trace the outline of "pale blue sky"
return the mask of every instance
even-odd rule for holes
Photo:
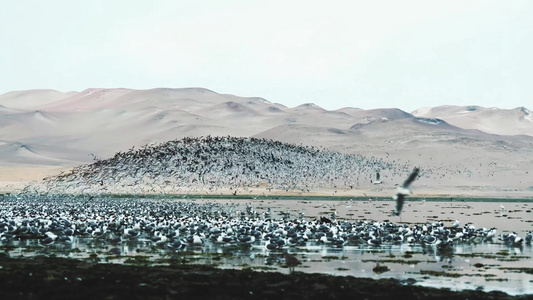
[[[422,107],[448,104],[511,108],[520,106],[533,107],[533,1],[523,0],[371,1],[341,1],[239,0],[144,1],[0,0],[0,94],[15,90],[48,88],[63,91],[80,91],[92,87],[145,89],[159,87],[204,87],[220,93],[260,97],[292,107],[309,101],[328,109],[335,109],[347,106],[365,108],[397,107],[409,111]]]

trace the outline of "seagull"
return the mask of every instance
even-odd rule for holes
[[[404,203],[405,197],[406,196],[412,193],[409,189],[409,187],[414,180],[415,180],[418,175],[419,171],[419,168],[414,168],[413,170],[407,179],[406,179],[401,187],[398,187],[396,195],[393,196],[393,199],[396,200],[396,206],[395,210],[393,214],[396,216],[399,216],[401,212]]]
[[[454,228],[455,228],[459,227],[460,223],[460,222],[461,221],[457,220],[450,226]]]

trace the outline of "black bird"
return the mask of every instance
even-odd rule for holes
[[[414,168],[413,170],[407,179],[406,179],[401,187],[398,187],[396,195],[393,196],[393,199],[396,200],[396,206],[395,210],[393,214],[396,216],[399,216],[403,207],[405,196],[411,194],[409,187],[413,181],[417,178],[419,172],[419,168]]]
[[[293,273],[296,266],[302,264],[300,260],[297,257],[286,252],[285,251],[284,256],[286,264],[289,269],[289,273]]]

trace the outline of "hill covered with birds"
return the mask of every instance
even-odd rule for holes
[[[110,159],[94,159],[93,163],[78,166],[66,172],[43,179],[42,183],[27,187],[26,191],[32,190],[40,192],[59,193],[198,193],[214,193],[223,191],[237,193],[259,193],[263,191],[308,192],[326,187],[334,189],[351,189],[371,185],[379,173],[380,181],[405,176],[413,166],[360,155],[344,154],[322,148],[297,145],[264,139],[243,137],[217,137],[207,136],[198,138],[185,138],[152,145],[146,145],[138,149],[133,148],[124,152],[118,152]]]

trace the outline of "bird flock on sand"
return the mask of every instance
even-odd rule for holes
[[[407,164],[402,164],[396,161],[388,162],[378,158],[344,154],[314,147],[299,146],[265,139],[233,137],[217,137],[208,136],[197,138],[187,138],[171,141],[156,145],[146,145],[139,149],[132,148],[128,151],[116,153],[112,158],[101,160],[96,158],[93,163],[75,167],[71,171],[47,178],[43,181],[28,186],[24,192],[80,194],[117,193],[139,194],[156,193],[203,193],[214,194],[220,191],[251,194],[255,191],[287,191],[303,193],[324,188],[349,190],[363,186],[368,188],[377,171],[382,174],[382,179],[391,183],[411,169]]]
[[[452,251],[458,243],[504,243],[510,246],[519,247],[532,241],[531,231],[523,238],[514,233],[498,234],[496,228],[477,228],[470,224],[460,226],[459,222],[449,225],[439,222],[409,225],[385,221],[375,221],[367,220],[349,221],[323,217],[307,217],[303,214],[280,213],[276,215],[263,207],[259,213],[253,201],[239,204],[190,200],[104,197],[42,196],[38,198],[29,194],[3,195],[0,199],[0,244],[9,244],[15,241],[36,240],[43,246],[60,243],[72,243],[79,237],[116,245],[134,241],[172,251],[180,251],[200,247],[208,243],[230,246],[247,246],[262,247],[266,251],[290,252],[292,247],[304,247],[311,244],[321,244],[325,247],[338,248],[350,246],[379,247],[383,245],[406,244],[432,247],[437,251]],[[292,260],[291,267],[297,266],[296,262]]]

